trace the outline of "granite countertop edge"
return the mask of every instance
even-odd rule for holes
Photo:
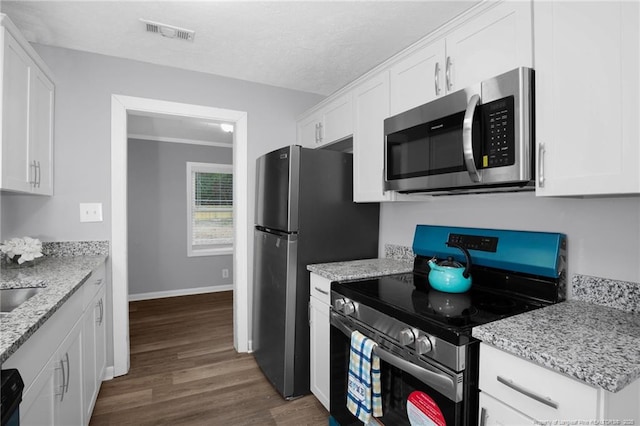
[[[36,268],[32,270],[27,269],[12,271],[3,270],[0,279],[0,288],[44,287],[41,292],[25,302],[10,313],[0,316],[0,365],[4,362],[20,348],[55,312],[81,288],[94,270],[106,261],[108,255],[93,255],[91,256],[55,257],[47,258]]]
[[[377,277],[411,272],[413,269],[413,264],[409,261],[386,258],[373,258],[339,262],[313,264],[307,265],[307,270],[335,282],[345,282]]]
[[[633,350],[640,346],[640,315],[583,301],[569,300],[554,305],[476,327],[472,331],[473,337],[514,355],[588,384],[614,393],[619,391],[640,378],[640,352]],[[565,319],[556,329],[551,329],[547,326]],[[575,321],[579,317],[583,321]]]

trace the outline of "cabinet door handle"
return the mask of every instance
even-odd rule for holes
[[[37,180],[36,163],[34,159],[29,165],[29,184],[30,184],[35,188]]]
[[[519,385],[515,383],[511,380],[504,378],[500,376],[497,376],[497,381],[514,390],[526,396],[550,407],[554,409],[558,409],[559,405],[558,403],[547,397],[538,394]]]
[[[65,354],[67,366],[66,372],[66,376],[65,393],[68,393],[69,388],[70,376],[70,361],[68,352],[65,353]]]
[[[318,123],[319,135],[319,143],[322,143],[323,139],[323,125],[322,123]]]
[[[63,383],[60,387],[60,394],[56,393],[56,396],[60,396],[61,403],[64,399],[66,380],[64,362],[63,360],[60,360],[60,367],[55,369],[57,370],[61,370]]]
[[[486,424],[486,408],[482,406],[480,416],[479,426],[485,426]]]
[[[311,300],[308,304],[308,325],[310,326],[312,325],[311,314]]]
[[[435,94],[438,95],[440,94],[440,80],[439,82],[440,69],[439,62],[436,62],[435,65],[434,77],[435,89]]]
[[[95,321],[98,325],[102,325],[104,313],[103,306],[103,299],[100,299],[96,305],[97,309],[98,307],[100,311],[99,319]]]
[[[445,72],[446,78],[446,86],[448,91],[452,90],[453,85],[452,78],[452,71],[451,71],[453,64],[450,56],[447,56],[446,61],[446,68]]]
[[[328,291],[323,290],[316,286],[313,288],[320,293],[325,295],[329,295]]]
[[[37,161],[37,168],[36,166],[37,176],[36,183],[38,188],[40,188],[41,178],[41,170],[40,161]]]
[[[545,152],[546,152],[544,143],[539,143],[538,148],[538,187],[543,188],[545,183],[544,168],[544,160]]]

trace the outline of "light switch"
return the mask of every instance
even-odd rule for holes
[[[80,203],[80,222],[103,222],[102,211],[102,203]]]

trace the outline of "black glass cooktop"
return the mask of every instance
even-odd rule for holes
[[[348,298],[371,307],[418,328],[456,344],[463,344],[471,340],[470,335],[473,327],[545,306],[538,302],[500,293],[474,286],[467,292],[458,294],[441,292],[431,288],[426,277],[408,273],[404,274],[386,276],[374,279],[345,283],[333,283],[331,289]]]

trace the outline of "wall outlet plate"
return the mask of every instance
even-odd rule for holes
[[[80,203],[80,222],[103,222],[102,209],[102,203]]]

